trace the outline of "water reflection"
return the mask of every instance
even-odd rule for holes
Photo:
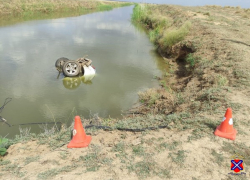
[[[81,81],[80,77],[67,77],[65,78],[64,78],[62,82],[63,82],[63,84],[66,89],[73,90],[79,87],[81,83]]]
[[[77,10],[69,11],[52,12],[46,13],[38,12],[34,12],[31,14],[23,15],[23,14],[19,16],[15,15],[9,15],[7,19],[5,16],[1,17],[0,18],[0,26],[5,26],[14,24],[26,21],[37,20],[43,20],[60,18],[71,17],[81,16],[81,15],[93,13],[96,11],[94,10],[90,10],[81,9]]]
[[[81,84],[90,85],[92,84],[92,80],[94,77],[94,75],[89,75],[89,76],[73,77],[67,77],[63,78],[62,83],[63,81],[63,85],[66,89],[73,90],[79,87],[80,85]]]

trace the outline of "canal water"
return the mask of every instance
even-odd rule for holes
[[[155,87],[158,83],[154,76],[161,76],[161,69],[166,67],[161,57],[156,53],[145,32],[132,24],[130,20],[133,8],[133,6],[128,7],[118,8],[111,11],[100,12],[74,17],[45,20],[23,22],[18,24],[0,27],[0,106],[4,103],[5,98],[9,97],[13,100],[7,104],[0,115],[7,120],[11,127],[4,123],[0,122],[0,135],[10,138],[19,133],[19,127],[24,128],[31,127],[30,132],[42,133],[42,129],[37,125],[18,125],[21,124],[43,122],[62,122],[70,125],[75,115],[80,115],[86,118],[94,116],[118,118],[122,117],[122,113],[130,108],[138,101],[138,97],[137,93],[151,87]],[[92,60],[97,72],[95,77],[92,80],[84,79],[84,77],[74,78],[65,78],[61,73],[58,77],[58,73],[54,65],[56,60],[61,57],[64,57],[75,60],[86,55]]]

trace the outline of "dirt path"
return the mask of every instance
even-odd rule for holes
[[[228,172],[229,166],[225,166],[217,157],[227,157],[224,164],[229,164],[230,154],[225,152],[221,151],[221,145],[223,142],[232,143],[228,140],[224,140],[212,136],[203,138],[196,141],[189,141],[188,138],[192,134],[188,132],[179,132],[167,130],[161,130],[159,131],[151,131],[147,133],[123,133],[115,131],[111,132],[100,131],[94,136],[90,147],[82,149],[67,149],[66,144],[60,148],[53,150],[44,145],[39,145],[35,142],[19,143],[9,148],[8,153],[3,162],[9,163],[2,167],[1,171],[7,173],[2,176],[5,179],[14,179],[18,177],[25,179],[93,179],[160,179],[170,178],[173,179],[183,179],[195,177],[198,179],[217,179],[226,178]],[[218,154],[211,155],[213,152]]]
[[[174,61],[172,80],[175,79],[173,88],[182,89],[179,99],[187,103],[180,103],[175,110],[177,114],[161,115],[152,115],[154,120],[167,122],[170,128],[135,133],[129,132],[95,130],[97,131],[89,131],[93,138],[91,144],[88,148],[76,149],[67,149],[68,141],[61,141],[68,132],[63,128],[59,135],[36,138],[29,137],[30,140],[12,145],[8,150],[8,154],[0,162],[0,179],[90,179],[136,179],[193,179],[250,179],[250,104],[250,62],[250,36],[249,32],[250,24],[250,10],[236,8],[212,6],[198,7],[162,6],[160,9],[178,20],[179,16],[192,22],[193,28],[186,40],[195,41],[198,46],[196,55],[202,57],[203,61],[195,71],[200,72],[182,76],[178,76],[178,67]],[[233,110],[234,127],[238,132],[235,141],[227,140],[213,135],[215,128],[219,125],[226,110],[230,106]],[[230,169],[232,157],[236,153],[244,157],[244,175],[230,175]],[[194,113],[190,114],[185,112],[185,108],[190,108]],[[147,115],[144,120],[150,122],[152,117]],[[177,87],[178,83],[182,84]]]

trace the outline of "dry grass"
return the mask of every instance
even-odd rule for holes
[[[142,4],[144,5],[136,5],[133,12],[132,19],[145,25],[150,31],[149,33],[150,39],[156,46],[160,48],[162,53],[169,53],[169,48],[170,50],[172,46],[185,39],[185,38],[188,34],[191,28],[191,22],[185,21],[187,22],[182,23],[176,18],[177,19],[172,19],[167,16],[162,15],[161,9],[156,6],[150,6],[146,5]]]
[[[158,42],[160,47],[163,49],[171,48],[172,46],[185,39],[185,38],[188,34],[191,27],[191,23],[189,22],[185,22],[180,28],[171,30],[165,30],[163,34],[162,38],[160,38]]]
[[[160,94],[158,93],[156,89],[149,89],[143,92],[140,92],[138,93],[140,101],[143,103],[146,102],[148,102],[149,105],[151,105],[155,103],[157,99],[158,100],[160,98]]]
[[[108,2],[102,1],[102,2],[94,0],[69,0],[71,1],[63,0],[0,0],[0,15],[24,15],[24,14],[37,12],[46,13],[62,11],[74,10],[74,11],[78,10],[97,9],[109,9],[115,6],[120,6],[123,4],[127,4],[129,3]]]
[[[180,7],[163,5],[159,6],[152,5],[147,7],[147,13],[138,20],[148,29],[150,39],[156,44],[156,48],[171,66],[171,72],[166,72],[167,76],[160,78],[160,82],[163,88],[160,90],[155,90],[151,89],[144,92],[139,92],[139,98],[145,107],[141,107],[136,112],[140,111],[152,113],[162,113],[166,114],[183,112],[189,114],[194,118],[198,114],[202,113],[215,114],[223,114],[226,108],[232,104],[226,94],[232,86],[245,86],[248,82],[241,82],[250,78],[246,74],[237,67],[235,63],[239,59],[236,51],[229,46],[225,41],[218,41],[218,34],[209,29],[209,24],[207,19],[211,17],[220,25],[229,24],[233,26],[233,20],[226,16],[227,12],[232,14],[236,11],[243,13],[249,13],[248,9],[227,7],[223,8],[219,6],[209,6],[199,9],[207,13],[199,13],[203,16],[192,18],[189,12],[182,11]],[[235,18],[241,18],[238,14]],[[210,26],[214,26],[213,22]]]

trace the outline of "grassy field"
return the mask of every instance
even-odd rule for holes
[[[46,14],[58,12],[66,12],[70,11],[81,12],[88,10],[110,10],[115,7],[125,6],[131,3],[123,3],[107,1],[87,0],[69,0],[71,1],[63,0],[0,0],[0,14],[2,18],[8,18],[12,16],[30,16],[38,14]]]
[[[50,129],[44,128],[44,132],[38,135],[29,133],[29,129],[20,129],[20,135],[4,144],[8,154],[0,159],[0,177],[8,179],[14,178],[29,179],[76,179],[83,176],[87,179],[126,179],[245,179],[249,179],[250,153],[250,108],[249,104],[250,98],[250,76],[249,72],[250,38],[248,31],[250,23],[250,10],[237,7],[224,7],[216,6],[190,7],[159,5],[136,5],[132,17],[133,23],[140,23],[148,32],[149,38],[170,68],[163,77],[158,77],[161,88],[157,89],[149,89],[138,94],[141,105],[130,110],[125,118],[120,120],[110,118],[104,119],[97,117],[83,120],[84,125],[108,126],[111,128],[105,131],[97,128],[86,128],[87,133],[92,135],[93,140],[88,148],[78,149],[66,149],[70,139],[72,127],[56,126]],[[233,109],[234,127],[238,132],[235,142],[213,135],[216,128],[220,123],[228,106]],[[246,175],[238,176],[229,175],[232,156],[236,154],[243,155]],[[135,130],[142,130],[137,132],[131,132],[131,128]],[[148,130],[155,126],[156,130]]]
[[[249,74],[243,73],[248,70],[246,57],[249,52],[250,41],[244,42],[247,35],[243,35],[250,22],[250,9],[243,9],[236,7],[205,6],[199,9],[184,7],[161,5],[162,6],[150,5],[137,5],[134,11],[133,20],[139,22],[148,30],[149,38],[155,45],[157,50],[171,67],[169,72],[165,72],[165,77],[159,77],[163,89],[150,89],[145,92],[139,92],[140,101],[145,105],[135,111],[153,114],[166,114],[164,120],[169,122],[165,124],[175,125],[173,129],[184,130],[192,129],[192,135],[187,138],[191,142],[200,138],[211,137],[212,131],[216,129],[218,122],[214,117],[224,114],[224,111],[230,106],[237,114],[234,122],[239,134],[246,134],[245,138],[249,137],[248,130],[244,124],[250,123],[246,118],[242,118],[241,113],[245,114],[250,110],[245,105],[240,98],[235,102],[235,92],[245,92],[249,90],[250,82]],[[249,143],[243,143],[240,141],[232,143],[226,141],[219,145],[223,153],[230,152],[231,154],[238,153],[248,159],[250,158]],[[218,163],[223,161],[226,157],[213,150],[210,155],[218,158]],[[225,39],[232,43],[225,43]],[[250,165],[248,160],[245,165]],[[241,27],[240,23],[244,23]]]

